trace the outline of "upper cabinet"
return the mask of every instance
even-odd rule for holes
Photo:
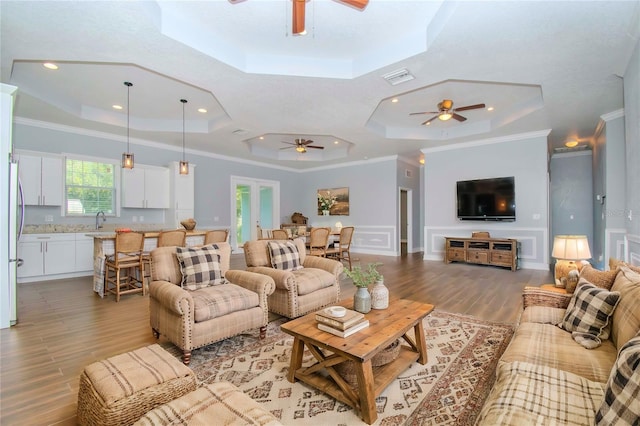
[[[19,173],[24,193],[24,205],[52,206],[59,206],[63,204],[63,162],[61,157],[37,156],[19,154]]]
[[[165,168],[149,166],[136,165],[133,169],[122,169],[122,207],[127,208],[154,208],[165,209],[170,207],[170,183],[169,170]]]

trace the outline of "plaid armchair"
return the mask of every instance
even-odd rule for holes
[[[153,333],[156,338],[161,334],[183,351],[183,363],[189,364],[192,350],[253,329],[260,329],[260,338],[264,338],[268,321],[268,296],[273,293],[275,286],[273,279],[267,276],[245,271],[229,270],[229,265],[231,249],[228,243],[216,243],[216,252],[219,256],[219,268],[222,278],[219,283],[200,287],[194,290],[185,289],[198,287],[197,279],[185,284],[177,254],[177,250],[199,250],[195,248],[159,247],[151,252],[151,282],[149,286],[150,302],[150,322]]]

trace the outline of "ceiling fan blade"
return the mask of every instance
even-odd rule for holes
[[[297,143],[293,143],[285,141],[281,141],[281,143],[287,144],[295,146],[299,145]]]
[[[322,146],[306,145],[306,148],[322,149],[324,149],[324,147]]]
[[[296,146],[291,146],[289,147],[285,147],[279,149],[282,150],[291,149],[295,147]]]
[[[312,143],[314,142],[311,140],[307,140],[301,139],[301,144],[307,146]]]
[[[359,9],[364,9],[368,4],[368,0],[340,0],[341,3],[344,3]]]
[[[437,114],[440,112],[438,111],[428,111],[426,112],[415,112],[408,114],[411,115],[416,115],[433,114]]]
[[[300,34],[305,32],[305,12],[306,0],[293,0],[293,6],[292,29],[292,34]]]
[[[452,115],[452,118],[460,122],[466,121],[468,119],[454,112]]]
[[[435,116],[426,121],[420,124],[423,125],[427,125],[438,117],[438,115]]]
[[[458,112],[463,111],[476,109],[485,108],[485,104],[483,102],[482,104],[478,104],[467,106],[462,107],[458,108],[455,108],[454,111]]]

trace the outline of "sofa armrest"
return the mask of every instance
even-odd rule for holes
[[[252,291],[259,295],[261,300],[272,294],[275,289],[275,283],[272,277],[262,274],[240,270],[228,270],[225,274],[225,278],[232,283]]]
[[[317,256],[313,256],[307,255],[304,262],[304,268],[312,268],[321,269],[326,271],[337,277],[341,274],[344,268],[343,264],[338,261]]]
[[[189,309],[188,306],[193,307],[193,300],[189,292],[174,284],[166,281],[152,281],[149,285],[150,296],[158,301],[158,303],[173,312],[179,315],[185,315],[189,311],[193,311],[193,309]]]
[[[523,298],[523,308],[527,308],[529,306],[543,306],[566,309],[573,294],[568,294],[556,292],[538,287],[526,286],[523,290],[522,296]]]
[[[291,271],[278,270],[274,268],[268,267],[258,266],[256,267],[249,267],[246,269],[250,272],[265,275],[273,279],[276,288],[283,289],[289,291],[295,290],[295,281],[296,283],[295,277]]]

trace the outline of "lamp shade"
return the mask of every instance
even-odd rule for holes
[[[590,251],[587,237],[583,235],[559,235],[554,237],[554,242],[552,252],[552,257],[565,260],[585,260],[591,258],[591,253]]]

